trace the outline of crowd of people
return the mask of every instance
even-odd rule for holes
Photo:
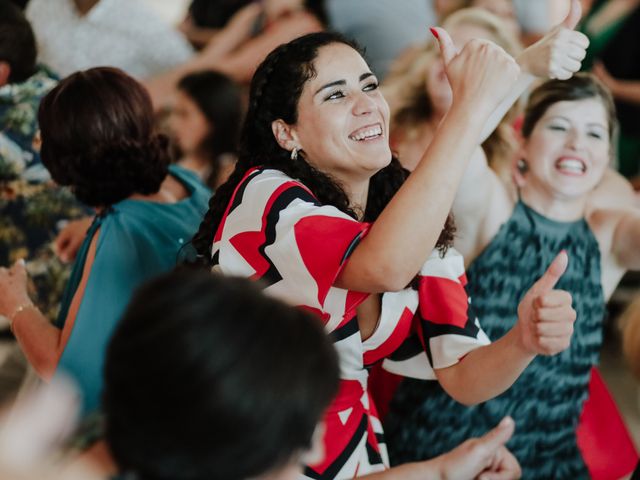
[[[138,0],[0,0],[0,316],[11,353],[0,367],[0,395],[14,410],[0,427],[0,473],[10,478],[232,479],[536,479],[621,478],[632,473],[639,458],[614,408],[595,412],[592,399],[604,390],[597,369],[607,302],[627,270],[640,270],[640,218],[634,186],[640,158],[634,113],[640,106],[640,77],[632,60],[640,43],[633,27],[640,1],[566,1],[558,16],[556,2],[538,2],[544,29],[521,22],[523,4],[509,0],[376,2],[361,16],[364,0],[192,0],[180,26],[171,27]],[[637,372],[640,346],[633,305],[626,321],[625,351]],[[585,441],[587,428],[617,422],[597,448]],[[9,454],[13,436],[26,445],[24,456]]]

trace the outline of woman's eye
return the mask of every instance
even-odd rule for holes
[[[553,125],[549,125],[549,129],[553,131],[566,131],[567,129],[566,127],[562,125],[552,124]]]
[[[334,92],[333,92],[326,97],[325,100],[333,100],[337,99],[342,98],[345,96],[343,91],[339,90]]]
[[[379,85],[377,82],[373,82],[368,84],[363,88],[363,91],[372,91],[378,89]]]
[[[601,132],[591,131],[593,132],[588,132],[588,136],[594,138],[599,139],[603,139],[604,137],[604,136]]]

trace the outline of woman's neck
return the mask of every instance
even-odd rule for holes
[[[561,196],[548,191],[540,192],[533,188],[524,187],[520,191],[520,195],[523,202],[532,209],[549,219],[561,222],[567,222],[576,221],[585,217],[586,213],[588,195],[583,195],[579,197],[573,197]]]
[[[128,198],[131,200],[140,200],[158,203],[171,204],[176,203],[188,197],[190,193],[184,185],[170,174],[168,174],[165,178],[157,192],[152,194],[144,194],[134,193]]]
[[[359,220],[363,219],[367,204],[369,184],[369,180],[357,182],[351,182],[350,184],[343,187],[349,199],[350,206],[356,213]]]

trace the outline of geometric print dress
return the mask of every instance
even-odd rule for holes
[[[341,374],[339,392],[325,414],[324,460],[320,464],[306,466],[302,479],[348,479],[388,469],[389,462],[381,424],[368,390],[368,368],[388,357],[386,366],[396,373],[434,379],[433,369],[452,365],[470,351],[489,342],[474,316],[469,316],[462,257],[452,249],[444,256],[434,251],[416,279],[417,287],[381,295],[381,314],[375,331],[367,340],[362,341],[355,310],[369,294],[333,287],[334,282],[352,251],[371,226],[353,219],[333,206],[321,205],[306,187],[278,170],[253,168],[237,186],[214,238],[212,253],[214,268],[228,275],[243,276],[260,282],[266,293],[315,314],[322,322],[339,355]]]

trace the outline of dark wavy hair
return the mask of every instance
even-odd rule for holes
[[[206,180],[207,185],[213,188],[220,172],[220,156],[226,153],[236,154],[242,120],[243,108],[240,88],[232,79],[221,73],[213,71],[203,71],[187,75],[178,82],[177,88],[192,100],[207,120],[209,124],[209,130],[198,149],[200,154],[209,160],[210,171],[209,176]]]
[[[299,459],[298,455],[310,447],[314,430],[338,389],[339,371],[337,355],[320,322],[309,314],[263,294],[256,283],[248,280],[183,269],[165,275],[141,287],[134,296],[112,338],[106,354],[103,406],[106,419],[106,440],[121,470],[140,480],[242,480],[268,473]]]
[[[167,174],[170,161],[167,138],[155,132],[153,110],[150,97],[142,85],[119,69],[104,67],[99,67],[75,73],[64,79],[42,99],[38,116],[42,139],[41,155],[42,161],[58,184],[70,187],[79,200],[91,206],[109,206],[134,194],[151,194],[158,191]]]
[[[9,83],[16,83],[23,82],[36,72],[36,60],[37,54],[36,41],[31,26],[19,7],[9,0],[0,0],[0,61],[5,61],[10,65]]]
[[[256,71],[251,83],[249,105],[242,132],[239,151],[239,160],[229,180],[219,188],[209,202],[209,209],[192,243],[204,263],[210,264],[212,242],[225,210],[236,187],[250,168],[260,166],[279,170],[304,184],[323,205],[331,205],[354,218],[358,217],[349,204],[349,199],[342,186],[327,174],[315,168],[299,157],[295,162],[290,159],[290,154],[277,143],[271,127],[273,121],[280,119],[289,124],[296,124],[298,103],[306,82],[315,76],[314,62],[321,47],[337,43],[349,45],[361,54],[361,50],[355,43],[336,33],[330,32],[321,32],[305,35],[278,47],[269,54]],[[393,157],[388,165],[371,177],[364,220],[371,222],[375,220],[410,173]],[[444,233],[438,246],[445,249],[448,244],[446,238],[450,237],[450,233]],[[453,227],[450,219],[446,225]]]

